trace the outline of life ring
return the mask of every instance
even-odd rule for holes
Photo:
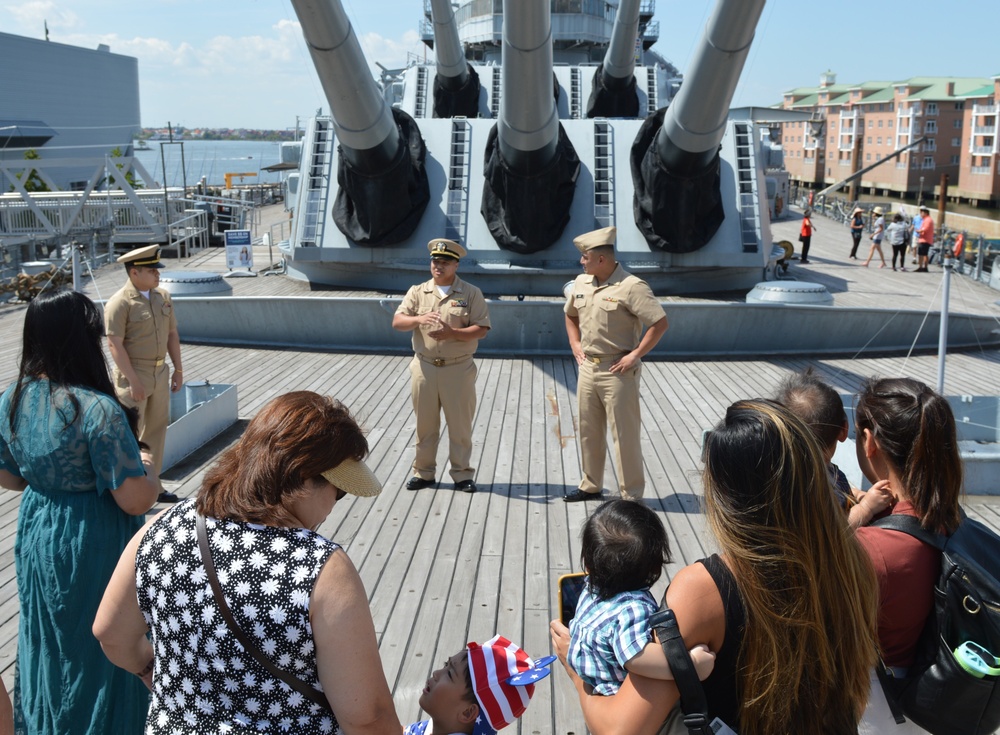
[[[954,244],[953,253],[955,258],[960,258],[962,254],[964,246],[964,239],[965,241],[964,233],[960,233],[956,238]]]

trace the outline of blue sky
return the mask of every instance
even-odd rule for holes
[[[289,0],[0,0],[0,31],[41,39],[44,23],[47,19],[51,40],[91,48],[104,42],[115,52],[139,58],[142,125],[164,126],[168,120],[184,126],[285,128],[327,106],[301,36],[301,30]],[[868,2],[853,0],[815,3],[770,0],[765,7],[749,57],[734,99],[734,106],[774,104],[780,100],[782,92],[793,87],[816,85],[823,70],[835,70],[838,82],[903,79],[915,76],[991,76],[1000,74],[1000,60],[993,37],[1000,26],[1000,4],[992,0],[959,0],[949,3],[927,0]],[[389,68],[406,65],[407,54],[424,55],[418,34],[423,0],[342,0],[372,66],[376,60]],[[656,19],[660,24],[659,52],[683,72],[714,5],[714,0],[656,0]]]

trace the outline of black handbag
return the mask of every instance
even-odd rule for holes
[[[230,630],[246,651],[266,670],[273,676],[286,684],[307,699],[334,714],[325,694],[291,674],[277,667],[260,649],[256,644],[239,626],[225,600],[213,561],[208,539],[205,517],[197,513],[196,523],[198,542],[206,574],[221,614]]]

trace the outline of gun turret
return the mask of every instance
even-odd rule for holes
[[[764,5],[764,0],[718,0],[679,92],[666,111],[660,111],[648,119],[640,131],[632,148],[631,161],[635,189],[634,208],[636,222],[651,248],[676,253],[692,252],[708,244],[725,218],[721,199],[719,145],[725,132],[730,104]]]
[[[591,95],[588,102],[587,117],[637,117],[639,113],[639,102],[634,74],[636,42],[640,19],[640,0],[620,0],[610,43],[602,65],[596,70],[593,78]]]
[[[480,84],[478,75],[465,58],[450,0],[431,0],[431,8],[434,30],[434,44],[436,59],[436,72],[433,90],[433,117],[446,118],[458,116],[478,117],[479,111]]]
[[[532,253],[546,248],[558,239],[567,223],[580,165],[579,158],[559,122],[553,92],[553,59],[550,3],[536,0],[503,0],[502,94],[498,124],[493,127],[486,145],[484,174],[486,179],[481,209],[492,235],[500,247],[520,253]]]
[[[390,244],[405,240],[416,227],[429,200],[429,188],[424,168],[425,148],[416,122],[404,112],[389,108],[374,81],[354,31],[339,0],[291,0],[331,110],[335,134],[339,143],[338,190],[333,212],[334,221],[343,234],[356,242],[373,245]]]

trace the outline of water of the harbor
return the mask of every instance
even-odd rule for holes
[[[182,169],[182,145],[179,141],[172,144],[164,142],[161,159],[161,141],[148,141],[149,150],[135,150],[135,156],[157,182],[172,186],[182,186],[185,172],[187,186],[193,186],[204,176],[209,186],[223,186],[225,173],[250,174],[254,176],[233,177],[234,184],[256,184],[279,183],[282,179],[282,172],[268,172],[261,169],[279,162],[279,143],[272,141],[222,141],[184,140],[183,145],[183,155],[184,165]]]

